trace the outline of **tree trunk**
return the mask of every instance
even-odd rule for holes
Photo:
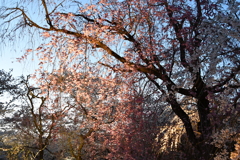
[[[45,145],[43,143],[43,138],[41,137],[43,137],[40,133],[39,138],[39,142],[38,140],[39,145],[38,149],[39,148],[38,154],[36,158],[38,160],[43,160],[44,156],[44,147]]]

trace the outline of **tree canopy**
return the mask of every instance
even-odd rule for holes
[[[182,122],[186,132],[187,139],[194,148],[194,152],[199,159],[211,159],[222,156],[223,150],[230,153],[231,149],[226,149],[227,141],[234,137],[239,136],[239,121],[235,120],[239,115],[240,86],[239,82],[240,60],[240,40],[239,1],[189,0],[176,1],[172,0],[126,0],[122,1],[112,0],[95,0],[85,4],[80,1],[52,1],[42,0],[37,2],[31,1],[18,1],[10,5],[2,6],[0,16],[4,20],[1,25],[3,31],[0,38],[7,39],[12,39],[20,29],[30,34],[36,29],[45,41],[36,48],[29,48],[20,60],[26,58],[30,54],[36,54],[40,61],[39,68],[34,75],[44,94],[62,92],[75,98],[82,112],[86,115],[91,115],[91,121],[95,119],[99,120],[93,128],[103,124],[106,113],[111,112],[111,107],[116,106],[120,118],[128,124],[134,121],[125,116],[137,113],[144,115],[154,112],[161,115],[156,109],[165,110],[169,105],[174,113]],[[30,3],[39,5],[36,12],[31,11],[29,7]],[[143,111],[130,110],[129,106],[141,107]],[[189,110],[193,110],[197,124],[189,112]],[[216,135],[222,135],[222,139],[218,143]],[[112,147],[111,153],[116,152],[116,148]],[[146,123],[142,117],[142,124]],[[113,132],[117,138],[117,132]],[[57,97],[53,94],[51,98]],[[233,125],[231,121],[236,121]]]

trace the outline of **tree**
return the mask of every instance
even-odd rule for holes
[[[144,89],[141,94],[136,94],[139,87],[128,86],[124,85],[125,80],[122,78],[112,81],[105,78],[97,78],[95,74],[88,70],[80,72],[72,71],[68,71],[65,69],[61,74],[56,71],[53,72],[49,78],[51,80],[48,84],[51,90],[53,90],[58,93],[56,87],[67,97],[68,104],[73,106],[69,112],[65,112],[66,119],[62,123],[60,134],[62,138],[60,138],[64,147],[64,153],[69,152],[76,159],[92,159],[107,158],[142,159],[144,155],[147,160],[155,155],[151,153],[155,135],[158,130],[157,125],[157,121],[152,121],[157,119],[156,111],[153,112],[155,103],[150,107],[151,102],[145,102],[143,98],[148,99],[149,95],[154,94]],[[136,105],[139,100],[144,103],[140,106]],[[147,89],[149,83],[145,85]],[[125,90],[120,88],[125,86]],[[138,141],[141,139],[146,139],[143,141]],[[128,95],[128,99],[124,95]],[[123,101],[122,97],[126,98]],[[148,112],[148,116],[145,112]],[[127,141],[124,139],[130,139]],[[126,148],[127,145],[130,148]],[[142,150],[143,147],[145,151]]]
[[[225,112],[229,109],[239,116],[239,67],[240,57],[239,34],[239,1],[207,1],[201,0],[189,1],[185,0],[181,1],[164,1],[144,0],[139,1],[129,0],[122,1],[108,0],[95,1],[90,4],[82,4],[77,1],[54,3],[49,1],[41,0],[40,9],[43,23],[30,18],[29,11],[24,7],[25,2],[17,3],[15,7],[2,7],[1,17],[5,19],[3,27],[19,19],[13,30],[25,27],[33,28],[42,30],[42,38],[49,38],[49,43],[40,45],[36,50],[28,50],[24,58],[32,51],[40,56],[40,70],[45,66],[47,62],[53,62],[57,56],[56,62],[60,73],[62,69],[74,71],[79,71],[88,67],[92,73],[103,71],[108,72],[99,77],[107,79],[115,79],[113,75],[126,76],[132,76],[138,72],[141,79],[147,79],[154,85],[153,90],[157,89],[160,94],[159,99],[171,106],[172,110],[181,120],[186,131],[187,138],[199,154],[200,159],[211,159],[224,148],[215,146],[214,134],[223,129],[217,127],[216,123],[226,122],[230,112]],[[198,126],[196,130],[201,135],[197,137],[190,117],[183,108],[186,104],[184,103],[186,99],[192,102],[187,104],[189,108],[196,108],[199,119]],[[78,6],[76,11],[65,11],[64,7],[73,5]],[[10,36],[14,33],[6,27],[7,31],[3,36]],[[217,119],[224,111],[225,118]],[[232,129],[237,133],[240,126]],[[75,77],[73,81],[79,79]]]
[[[64,111],[60,112],[60,107],[57,111],[50,107],[51,103],[47,102],[47,97],[40,96],[41,92],[40,88],[34,87],[29,85],[29,77],[26,79],[22,78],[22,85],[17,87],[22,88],[21,93],[15,101],[19,104],[11,104],[14,109],[13,110],[10,115],[6,116],[4,120],[6,124],[12,124],[14,132],[15,138],[9,138],[11,142],[12,141],[16,143],[10,147],[13,147],[9,149],[8,154],[9,158],[16,158],[20,157],[26,159],[40,159],[38,160],[44,159],[46,150],[47,151],[54,155],[48,148],[49,145],[54,138],[54,137],[57,132],[55,131],[58,123],[59,123]]]
[[[0,135],[1,133],[0,140],[1,146],[0,151],[1,149],[0,154],[3,155],[1,158],[5,158],[4,157],[4,152],[8,150],[7,149],[2,147],[4,147],[3,138],[4,140],[4,132],[7,132],[7,128],[4,124],[2,120],[2,117],[6,115],[5,114],[9,112],[8,107],[11,103],[17,97],[11,95],[17,92],[19,82],[11,76],[11,71],[7,72],[3,70],[0,70],[0,95],[1,99],[0,100],[0,107],[1,125],[0,123],[1,130]],[[11,96],[11,98],[5,98],[9,96],[10,94]]]
[[[17,93],[19,82],[12,77],[11,72],[12,71],[8,72],[3,71],[5,70],[0,70],[0,95],[1,97],[5,95],[6,94],[15,95],[16,91]],[[7,102],[2,100],[0,102],[0,113],[3,114],[6,112],[6,106],[8,106],[16,97],[11,99]]]
[[[101,139],[103,136],[99,133],[106,132],[110,127],[112,122],[115,122],[114,115],[109,115],[112,111],[114,107],[108,107],[115,105],[117,100],[113,100],[114,96],[115,98],[119,97],[115,95],[118,93],[115,91],[118,86],[115,82],[104,81],[87,72],[82,72],[70,71],[64,70],[61,74],[55,69],[49,77],[50,81],[46,84],[42,84],[43,86],[50,87],[49,89],[53,91],[57,94],[61,93],[65,98],[60,99],[56,98],[53,98],[54,101],[61,101],[73,107],[67,112],[65,112],[64,120],[61,122],[60,131],[60,141],[63,141],[64,148],[64,152],[69,152],[71,156],[77,159],[89,159],[85,157],[95,157],[102,154],[98,147],[103,145],[99,141],[95,139],[96,135],[101,135]]]
[[[0,88],[1,86],[0,91],[1,91],[0,94],[3,94],[4,91],[9,91],[15,89],[16,89],[16,85],[12,84],[11,84],[14,80],[11,74],[11,72],[5,72],[4,70],[0,70]]]

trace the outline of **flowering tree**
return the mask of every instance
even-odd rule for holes
[[[104,78],[99,75],[98,77],[93,73],[89,74],[86,70],[83,72],[68,71],[65,68],[64,73],[60,74],[54,73],[47,78],[51,79],[48,84],[51,90],[57,91],[56,87],[58,87],[61,92],[68,96],[68,103],[73,107],[69,111],[65,113],[65,120],[62,121],[59,134],[61,135],[60,141],[63,141],[64,149],[65,153],[70,151],[71,156],[77,159],[107,158],[141,159],[143,158],[148,159],[154,157],[153,153],[151,153],[155,135],[158,130],[157,125],[158,116],[155,115],[161,111],[154,111],[156,108],[156,103],[147,100],[151,98],[151,95],[156,95],[156,93],[151,93],[145,89],[131,85],[127,87],[126,79],[124,77],[118,78],[114,75],[116,79],[112,80],[108,78]],[[133,79],[132,77],[127,79],[129,83],[132,78]],[[122,99],[123,96],[127,99]],[[146,84],[147,89],[148,84]]]
[[[42,44],[35,50],[30,49],[22,58],[26,57],[31,52],[36,53],[40,58],[40,72],[43,77],[47,71],[43,69],[47,63],[55,62],[57,67],[56,72],[62,75],[63,69],[71,72],[77,75],[86,69],[91,74],[109,81],[119,80],[116,76],[132,76],[138,72],[141,79],[146,79],[153,84],[152,89],[159,93],[158,99],[171,107],[172,111],[180,118],[184,126],[188,140],[202,159],[212,159],[217,152],[224,150],[224,145],[216,145],[214,134],[225,129],[216,125],[224,122],[227,126],[229,114],[239,115],[239,73],[240,67],[239,31],[239,1],[226,1],[185,0],[177,1],[159,0],[142,0],[138,1],[132,0],[119,1],[113,0],[104,0],[94,1],[90,4],[83,4],[78,1],[58,2],[41,0],[40,13],[42,21],[36,20],[30,16],[29,12],[24,5],[25,0],[13,7],[4,7],[0,17],[6,19],[1,26],[10,32],[4,32],[2,36],[11,37],[13,33],[5,26],[19,18],[12,31],[25,27],[42,30],[42,38],[47,38],[47,43]],[[196,108],[199,120],[197,129],[194,129],[191,118],[183,108],[186,104],[189,108]],[[65,90],[71,92],[75,87],[68,84]],[[76,83],[80,76],[72,76],[71,80]],[[233,134],[239,131],[239,126],[231,129]],[[70,7],[71,12],[67,10],[67,6],[73,5],[77,8]],[[201,135],[196,136],[195,130]],[[123,96],[127,94],[119,94]]]

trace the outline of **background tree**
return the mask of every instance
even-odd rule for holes
[[[22,78],[22,86],[17,86],[22,89],[20,94],[16,100],[15,104],[11,104],[9,107],[13,107],[13,111],[4,118],[5,125],[11,125],[14,133],[14,137],[7,137],[10,141],[14,142],[8,152],[8,158],[12,159],[16,158],[31,159],[46,159],[47,153],[50,157],[54,157],[54,151],[49,150],[48,146],[51,144],[57,133],[56,131],[57,125],[61,120],[64,110],[59,110],[61,109],[59,106],[58,110],[54,110],[53,106],[48,100],[47,95],[41,95],[42,91],[38,88],[29,85],[29,77],[26,79]],[[4,142],[9,145],[8,141]],[[65,109],[69,109],[66,106]]]
[[[0,111],[1,121],[0,128],[1,126],[0,137],[0,156],[1,154],[0,158],[4,158],[4,154],[5,154],[9,147],[10,146],[5,146],[3,140],[5,139],[6,135],[10,135],[12,133],[9,133],[9,127],[5,126],[3,121],[2,118],[10,111],[8,107],[10,106],[15,99],[16,97],[14,96],[18,89],[18,86],[19,82],[11,76],[11,71],[7,72],[3,70],[0,70]],[[12,98],[9,98],[10,97]]]
[[[17,80],[12,77],[11,72],[7,72],[3,70],[0,70],[0,98],[1,96],[0,105],[0,113],[3,114],[7,111],[7,109],[6,107],[17,97],[12,97],[12,99],[4,100],[7,99],[3,96],[10,95],[18,95],[16,94],[18,90],[18,85],[21,83],[17,81]]]
[[[144,1],[127,0],[119,2],[114,0],[100,1],[95,1],[90,4],[82,4],[77,1],[54,3],[41,0],[40,10],[43,22],[31,18],[25,6],[26,2],[18,3],[13,7],[3,7],[1,17],[5,19],[2,25],[9,32],[4,32],[4,36],[10,36],[14,33],[5,26],[17,20],[14,30],[25,27],[40,29],[44,38],[49,38],[49,43],[40,45],[34,52],[40,56],[40,73],[48,72],[41,69],[49,62],[53,62],[56,56],[60,73],[63,68],[59,66],[64,66],[64,70],[75,71],[76,75],[85,67],[85,62],[92,63],[89,67],[92,74],[102,71],[109,73],[98,77],[113,80],[118,75],[122,76],[124,72],[131,76],[135,73],[139,73],[141,78],[150,80],[154,85],[151,89],[156,90],[162,95],[157,98],[171,106],[172,110],[181,120],[184,126],[188,140],[195,149],[195,155],[199,154],[199,159],[212,159],[219,152],[225,149],[221,146],[216,146],[215,133],[224,132],[221,128],[216,127],[216,123],[229,122],[227,116],[222,119],[217,119],[221,114],[216,114],[216,110],[223,110],[227,115],[231,112],[225,112],[229,109],[237,115],[239,111],[239,54],[239,28],[239,1],[205,1],[201,0],[189,1],[156,1],[152,0]],[[198,128],[194,128],[191,118],[184,109],[186,99],[192,99],[193,103],[187,106],[191,108],[196,108],[199,119]],[[65,7],[74,3],[77,9],[71,8],[71,12],[63,9]],[[235,137],[239,130],[239,125],[235,128],[230,128],[231,132]],[[75,76],[71,81],[77,81],[79,77]],[[196,136],[194,129],[198,132],[200,136]],[[69,86],[68,91],[74,88]],[[30,52],[23,56],[24,59]],[[227,138],[231,134],[225,134]]]

